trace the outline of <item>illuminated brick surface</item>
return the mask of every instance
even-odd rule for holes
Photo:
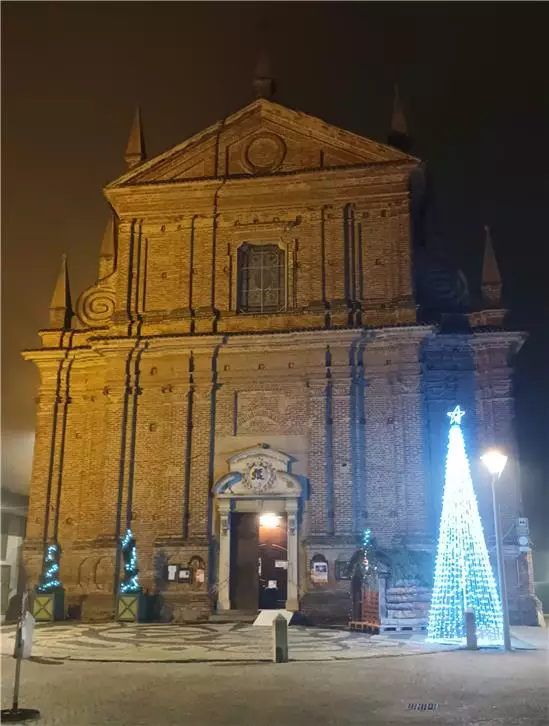
[[[184,620],[208,615],[215,599],[219,518],[210,491],[216,480],[227,473],[227,457],[261,442],[294,457],[293,472],[306,483],[299,520],[300,563],[299,588],[302,610],[320,617],[346,617],[350,609],[349,582],[335,580],[335,560],[347,560],[356,548],[366,523],[384,547],[398,537],[419,548],[433,548],[443,481],[445,412],[458,402],[471,412],[466,433],[472,457],[492,439],[514,453],[513,402],[510,381],[512,353],[521,346],[522,335],[503,331],[441,336],[433,326],[417,325],[412,280],[408,181],[418,161],[396,150],[359,137],[262,99],[163,155],[135,167],[104,190],[116,214],[116,231],[108,231],[101,246],[98,282],[79,296],[71,329],[67,329],[63,275],[51,304],[50,329],[41,332],[42,348],[24,354],[38,366],[41,378],[25,557],[32,581],[38,578],[44,539],[62,544],[61,575],[70,607],[82,608],[83,618],[112,618],[117,538],[130,526],[137,540],[141,584],[151,595],[161,589],[164,616]],[[238,249],[245,242],[276,244],[284,253],[285,306],[279,313],[258,315],[237,313]],[[162,567],[168,562],[186,565],[194,557],[204,561],[206,582],[187,585],[161,583]],[[503,502],[508,524],[522,511],[518,474],[511,466],[504,483]],[[329,562],[329,583],[311,583],[307,572],[314,554],[323,554]],[[482,516],[489,518],[486,481],[480,478],[479,502]],[[517,576],[509,582],[510,595],[518,602]],[[512,570],[517,555],[514,539],[508,553]]]

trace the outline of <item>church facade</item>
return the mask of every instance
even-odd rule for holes
[[[362,138],[262,98],[162,155],[146,161],[140,120],[137,116],[126,154],[128,172],[104,189],[113,215],[100,248],[98,281],[72,304],[65,261],[51,303],[49,328],[41,332],[42,348],[23,353],[40,369],[40,386],[25,558],[31,581],[37,582],[46,543],[61,544],[61,576],[68,606],[85,618],[112,618],[120,577],[119,538],[130,528],[136,539],[141,585],[161,602],[159,618],[186,620],[226,611],[285,606],[317,618],[346,618],[351,606],[346,568],[367,526],[383,548],[398,542],[415,551],[434,552],[443,485],[449,409],[459,403],[466,412],[464,426],[487,537],[492,537],[489,482],[475,463],[484,447],[494,443],[506,449],[511,461],[501,486],[510,606],[516,621],[529,594],[528,565],[513,533],[522,508],[513,423],[512,364],[523,334],[506,330],[499,300],[501,285],[490,243],[485,257],[482,305],[433,317],[422,313],[421,290],[441,277],[435,264],[426,274],[418,268],[411,186],[420,161],[397,148]]]

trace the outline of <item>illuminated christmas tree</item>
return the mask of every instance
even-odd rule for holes
[[[121,546],[124,563],[124,577],[120,587],[120,594],[131,594],[141,592],[141,587],[138,580],[138,576],[136,544],[131,530],[127,530],[125,534],[121,539]]]
[[[478,645],[503,645],[503,622],[501,604],[487,550],[470,472],[461,425],[464,412],[457,406],[448,415],[450,419],[450,427],[444,492],[432,598],[428,626],[427,641],[465,643],[464,610],[471,608],[475,613]]]

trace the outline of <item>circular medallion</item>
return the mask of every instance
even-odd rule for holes
[[[247,465],[243,480],[244,485],[247,489],[260,492],[272,489],[276,479],[276,470],[269,464],[262,460],[257,460]]]
[[[253,173],[268,172],[276,170],[281,164],[287,151],[283,140],[277,135],[270,133],[263,133],[252,138],[245,150],[244,159],[245,166]]]

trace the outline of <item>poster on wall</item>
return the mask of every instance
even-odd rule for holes
[[[179,571],[179,581],[185,583],[190,583],[192,578],[192,573],[191,569],[187,568],[181,568]]]
[[[312,562],[311,578],[313,582],[328,582],[328,562]]]
[[[178,565],[172,564],[167,566],[167,580],[170,581],[175,581],[178,567]]]
[[[200,584],[204,583],[205,579],[205,570],[203,569],[198,569],[197,568],[195,578],[196,576],[196,582]]]

